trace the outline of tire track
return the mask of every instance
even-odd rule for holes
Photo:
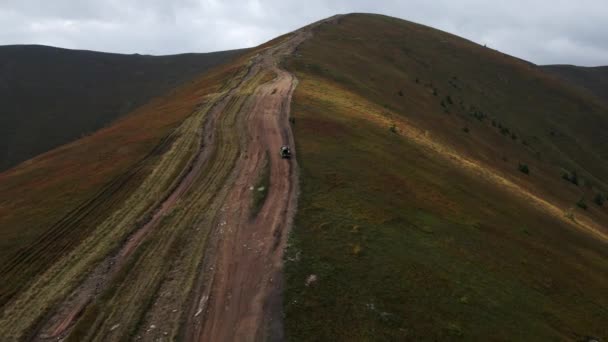
[[[133,232],[117,252],[100,262],[71,295],[62,302],[57,305],[53,313],[39,325],[34,340],[57,339],[68,335],[73,324],[91,302],[107,288],[113,284],[113,280],[124,266],[129,258],[151,231],[157,227],[162,219],[175,205],[178,200],[190,189],[201,170],[215,150],[215,132],[214,127],[218,118],[243,83],[251,77],[252,73],[250,66],[244,76],[215,103],[211,107],[205,121],[204,127],[201,128],[203,133],[198,152],[188,165],[180,178],[166,196],[152,212],[150,216],[146,217],[140,227]]]
[[[189,340],[239,340],[284,339],[281,317],[282,265],[283,249],[296,206],[297,184],[297,166],[295,157],[290,161],[282,160],[277,152],[282,144],[294,145],[288,119],[292,94],[297,82],[294,76],[278,67],[280,60],[313,34],[311,29],[324,22],[319,22],[297,31],[270,47],[260,48],[245,70],[227,82],[229,88],[212,102],[200,107],[193,120],[200,129],[196,151],[191,155],[183,152],[166,160],[175,162],[188,161],[182,169],[162,176],[175,175],[162,195],[156,195],[147,210],[128,218],[122,213],[104,223],[104,232],[130,232],[110,255],[99,253],[89,242],[99,241],[110,247],[111,238],[94,237],[66,259],[83,258],[73,269],[63,269],[58,264],[15,303],[34,303],[50,313],[36,324],[32,340],[61,339],[69,335],[77,325],[86,340],[114,340],[137,334],[147,340],[168,336]],[[264,204],[255,218],[250,218],[251,187],[269,153],[270,187]],[[183,138],[177,135],[180,148],[192,146],[195,136]],[[27,321],[10,331],[16,336],[32,323]],[[272,81],[263,83],[269,73],[277,75]],[[50,309],[41,305],[54,298]],[[151,202],[150,195],[134,196]],[[150,332],[157,324],[164,329]],[[63,283],[70,284],[69,288],[59,288]],[[132,229],[125,227],[136,220]],[[95,266],[86,272],[87,265]],[[71,286],[76,279],[84,279]],[[126,305],[123,309],[117,303]]]
[[[289,228],[292,223],[297,204],[297,166],[295,152],[291,160],[280,159],[279,147],[286,144],[294,147],[294,141],[289,122],[291,98],[297,82],[295,76],[279,68],[279,63],[283,57],[292,53],[300,44],[311,36],[314,28],[326,22],[332,22],[339,17],[334,17],[296,31],[283,42],[263,52],[259,61],[262,69],[269,70],[277,75],[275,79],[256,88],[252,96],[250,105],[242,115],[247,125],[248,138],[243,149],[247,159],[238,159],[236,167],[238,174],[217,216],[216,222],[221,222],[221,228],[214,230],[211,245],[206,252],[204,269],[205,279],[200,284],[191,309],[184,336],[188,340],[211,341],[234,341],[283,340],[282,305],[282,281],[283,253]],[[265,202],[256,217],[251,221],[250,214],[252,197],[251,190],[263,165],[267,151],[270,158],[270,184]]]

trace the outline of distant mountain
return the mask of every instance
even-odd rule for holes
[[[0,46],[0,172],[34,156],[93,132],[151,99],[169,90],[214,66],[240,54],[242,50],[195,54],[186,54],[166,56],[128,55],[66,49],[34,45]]]
[[[589,91],[604,101],[608,104],[608,66],[590,67],[584,67],[569,65],[546,65],[540,67],[544,70],[554,74],[566,81],[570,82]]]

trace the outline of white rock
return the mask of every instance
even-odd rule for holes
[[[313,274],[312,274],[308,276],[305,283],[306,286],[309,286],[315,283],[318,279],[317,275]]]

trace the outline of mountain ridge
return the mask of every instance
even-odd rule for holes
[[[350,14],[331,17],[253,48],[152,101],[94,133],[0,173],[0,230],[2,245],[0,277],[13,280],[0,286],[0,332],[5,336],[34,339],[103,340],[124,338],[198,340],[233,338],[307,340],[528,340],[583,340],[607,338],[604,285],[608,280],[606,241],[608,221],[607,205],[594,200],[608,193],[608,136],[608,109],[593,96],[557,79],[537,66],[430,27],[382,15]],[[294,159],[281,159],[279,145],[291,145]]]

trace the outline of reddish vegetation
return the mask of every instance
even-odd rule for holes
[[[224,85],[223,81],[237,71],[241,64],[231,64],[216,69],[210,73],[196,79],[164,96],[155,99],[110,126],[84,138],[39,156],[12,169],[0,174],[0,226],[11,228],[0,231],[0,261],[4,262],[0,270],[0,275],[15,280],[10,283],[3,283],[0,289],[0,303],[6,301],[29,277],[50,264],[59,256],[78,243],[104,214],[136,187],[146,172],[147,165],[155,159],[170,142],[166,140],[167,135],[195,109],[204,95],[218,91]],[[95,201],[96,197],[111,197],[111,201]]]

